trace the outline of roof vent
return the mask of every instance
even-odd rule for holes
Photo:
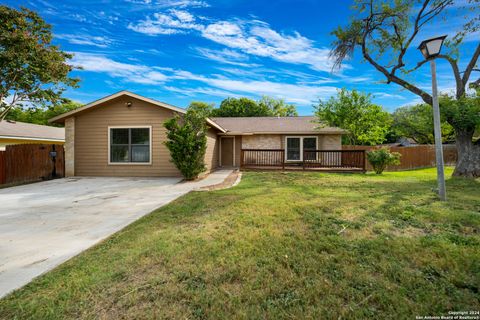
[[[5,120],[9,123],[15,124],[17,122],[13,120]]]

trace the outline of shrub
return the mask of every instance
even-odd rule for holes
[[[176,116],[166,121],[163,126],[167,129],[167,140],[165,144],[169,150],[171,155],[172,161],[182,174],[186,180],[192,180],[198,177],[198,175],[206,170],[204,160],[207,144],[206,132],[208,128],[207,127],[204,114],[193,108],[189,109],[183,117]]]
[[[388,165],[396,165],[400,164],[400,160],[401,154],[396,152],[391,152],[386,148],[382,148],[380,149],[367,152],[367,158],[369,162],[372,166],[376,174],[382,174],[385,169]]]

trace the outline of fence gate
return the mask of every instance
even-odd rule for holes
[[[7,146],[5,151],[0,152],[0,184],[12,184],[36,181],[47,180],[64,177],[64,150],[62,145],[38,144],[22,144],[20,145],[11,145]]]

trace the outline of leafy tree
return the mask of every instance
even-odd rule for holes
[[[260,106],[256,101],[243,97],[241,98],[228,98],[222,101],[219,108],[213,110],[213,116],[220,117],[244,117],[265,116],[269,116],[271,115],[270,111],[267,106],[264,105]]]
[[[26,8],[16,10],[0,4],[0,121],[4,119],[13,108],[25,104],[36,106],[38,105],[45,106],[49,104],[57,104],[62,101],[61,95],[67,87],[77,87],[78,79],[71,78],[67,75],[74,68],[66,62],[73,55],[61,51],[59,47],[51,44],[52,37],[51,26],[44,21],[38,14]]]
[[[169,150],[171,155],[172,161],[182,174],[186,180],[192,180],[198,177],[198,175],[206,170],[204,160],[207,144],[206,132],[208,128],[206,124],[204,110],[199,110],[198,105],[196,104],[191,108],[189,108],[183,117],[177,115],[165,122],[164,126],[167,130],[167,140],[165,144]]]
[[[82,104],[65,98],[65,102],[57,105],[50,106],[46,108],[25,107],[17,106],[11,109],[9,113],[6,115],[6,119],[9,120],[31,123],[43,125],[55,125],[60,126],[60,124],[52,124],[47,121],[56,116],[70,111],[79,108]]]
[[[445,10],[458,4],[451,0],[388,0],[357,0],[353,8],[357,12],[346,27],[338,27],[333,33],[336,38],[331,54],[335,61],[335,67],[339,67],[345,60],[353,55],[355,49],[359,49],[364,59],[378,71],[385,76],[387,83],[394,83],[419,96],[426,103],[432,106],[432,96],[410,80],[408,74],[424,65],[429,60],[422,60],[415,66],[409,66],[405,56],[412,46],[419,42],[418,35],[431,23],[442,16]],[[476,177],[480,176],[480,145],[474,144],[473,137],[476,126],[469,125],[469,120],[465,123],[453,121],[454,118],[462,121],[469,118],[476,118],[474,114],[468,113],[472,110],[465,101],[466,87],[473,71],[478,70],[476,66],[480,53],[480,42],[476,36],[474,50],[469,51],[470,56],[463,71],[459,67],[459,49],[466,36],[476,34],[480,29],[479,0],[468,0],[464,9],[471,11],[463,15],[465,19],[465,24],[446,44],[447,53],[438,55],[436,59],[445,59],[450,64],[456,85],[454,100],[458,101],[455,108],[458,117],[446,117],[447,121],[455,130],[458,153],[458,162],[454,172],[454,176]],[[472,84],[479,84],[479,79]]]
[[[267,96],[262,96],[261,100],[255,101],[246,97],[238,98],[227,98],[222,101],[219,108],[213,109],[210,115],[214,117],[233,117],[278,116],[282,117],[291,116],[298,116],[295,105],[288,104],[282,99],[277,99]],[[200,104],[206,104],[202,102],[197,102]]]
[[[262,108],[265,107],[269,109],[272,116],[286,117],[289,116],[298,116],[295,106],[291,104],[287,104],[283,99],[276,99],[272,97],[266,96],[262,96],[258,103]]]
[[[193,110],[204,115],[204,117],[209,117],[212,115],[214,108],[214,104],[210,104],[205,102],[198,101],[195,101],[191,102],[188,109],[193,111]]]
[[[388,165],[396,165],[400,164],[400,160],[401,154],[397,152],[391,152],[386,148],[382,148],[380,149],[367,152],[367,158],[369,162],[372,166],[376,174],[382,174]]]
[[[416,105],[403,107],[396,109],[392,116],[393,120],[392,129],[396,136],[410,138],[420,144],[434,144],[434,130],[432,112],[432,107],[427,104],[418,104]],[[453,128],[447,121],[442,121],[441,125],[442,129],[443,142],[455,141],[455,137]]]
[[[348,134],[344,136],[344,143],[355,145],[361,144],[364,145],[375,145],[383,142],[390,127],[391,121],[390,114],[371,102],[371,95],[359,92],[355,90],[351,91],[342,89],[337,92],[337,97],[332,97],[326,101],[320,100],[319,105],[315,107],[316,111],[315,113],[319,121],[322,125],[335,126],[348,130]]]
[[[440,105],[443,117],[455,128],[456,134],[456,139],[457,151],[459,155],[457,162],[456,172],[460,175],[470,177],[480,177],[480,118],[480,94],[478,94],[465,95],[459,98],[452,97],[445,95],[440,98]],[[476,135],[476,141],[474,141]]]

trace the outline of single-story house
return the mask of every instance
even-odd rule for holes
[[[23,144],[35,144],[39,143],[44,144],[64,144],[65,140],[65,133],[64,128],[61,128],[14,121],[8,120],[4,120],[0,122],[0,150],[5,150],[6,145]]]
[[[65,123],[65,169],[68,176],[180,176],[179,172],[170,160],[170,154],[164,143],[166,139],[166,130],[163,125],[166,120],[177,114],[184,114],[186,110],[126,91],[121,91],[51,119],[50,122]],[[221,167],[237,167],[241,165],[243,150],[252,149],[264,149],[281,151],[285,161],[295,163],[303,160],[303,150],[341,150],[341,136],[345,131],[338,128],[317,128],[318,124],[313,123],[314,117],[255,117],[253,118],[218,118],[206,119],[209,129],[207,135],[207,148],[205,160],[208,171]]]

